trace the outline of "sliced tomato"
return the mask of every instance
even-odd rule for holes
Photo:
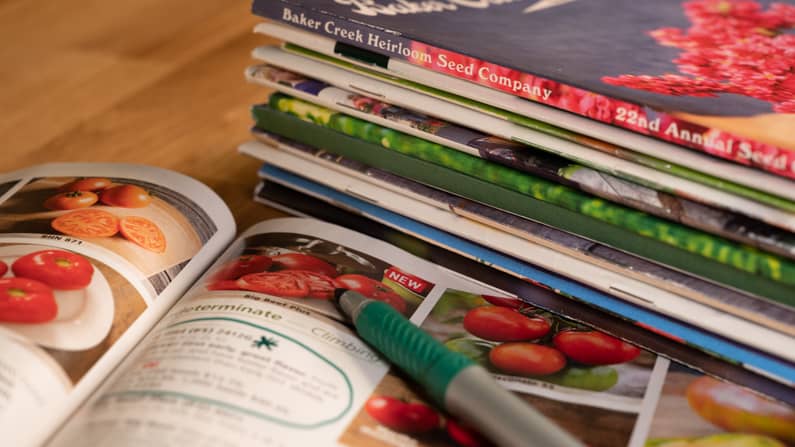
[[[145,249],[157,253],[164,253],[166,249],[166,240],[165,236],[157,225],[153,222],[145,218],[137,216],[128,216],[121,219],[119,225],[121,234],[127,239]]]
[[[55,319],[58,309],[52,289],[44,283],[26,278],[13,277],[13,278],[0,278],[0,321],[19,323],[42,323]]]
[[[0,277],[2,277],[8,270],[8,266],[2,261],[0,261]]]
[[[280,273],[289,274],[305,280],[309,289],[308,297],[322,299],[329,299],[333,298],[335,286],[334,280],[328,276],[310,271],[296,270],[290,271],[283,271]]]
[[[119,219],[114,215],[106,211],[93,209],[83,209],[64,214],[54,219],[51,223],[52,228],[61,233],[71,236],[83,238],[88,237],[110,237],[116,234],[119,230]]]
[[[308,296],[310,291],[307,281],[299,276],[284,272],[264,272],[245,275],[237,281],[238,285],[241,289],[268,294],[281,297],[302,298]]]

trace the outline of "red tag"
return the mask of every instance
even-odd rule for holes
[[[424,296],[433,286],[433,284],[418,277],[413,275],[407,274],[395,267],[389,267],[384,273],[384,277],[389,279],[401,285],[407,289],[417,294]]]

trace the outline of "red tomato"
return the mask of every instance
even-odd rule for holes
[[[363,295],[371,298],[378,293],[394,293],[390,287],[381,282],[360,274],[346,274],[337,277],[334,281],[337,287],[355,291]]]
[[[539,317],[528,317],[513,309],[496,306],[481,306],[468,311],[463,320],[463,326],[469,333],[484,339],[494,341],[520,341],[536,339],[542,337],[548,333],[551,327],[550,323],[546,319]]]
[[[632,360],[640,354],[640,349],[621,340],[598,331],[587,331],[566,330],[556,333],[553,339],[554,345],[567,356],[573,360],[586,365],[606,365],[624,363]]]
[[[754,433],[770,436],[781,440],[795,443],[795,409],[791,406],[761,396],[754,392],[731,383],[723,382],[707,376],[702,376],[689,384],[685,393],[689,404],[694,411],[711,423],[728,431]]]
[[[147,250],[157,253],[164,253],[166,249],[166,240],[165,236],[157,225],[153,222],[145,218],[137,216],[127,216],[120,219],[119,224],[119,228],[122,236],[139,246]]]
[[[416,434],[428,432],[436,429],[440,427],[440,418],[437,412],[429,406],[419,402],[409,403],[393,397],[383,396],[373,396],[367,401],[365,408],[368,414],[381,424],[395,431],[403,433],[412,433]]]
[[[77,191],[99,191],[108,188],[112,182],[106,178],[83,178],[64,184],[58,190],[62,192]]]
[[[19,323],[42,323],[54,319],[57,313],[57,305],[51,288],[45,284],[32,279],[18,278],[0,278],[0,321]]]
[[[105,189],[100,196],[100,200],[104,205],[132,208],[141,208],[149,205],[152,199],[151,195],[144,189],[136,185],[122,184]]]
[[[311,255],[300,253],[287,253],[278,255],[272,257],[274,270],[300,270],[316,272],[331,277],[336,277],[338,273],[332,265],[323,260]]]
[[[309,287],[305,280],[297,276],[282,272],[264,272],[260,273],[254,273],[242,276],[237,282],[239,287],[244,290],[259,292],[281,297],[303,298],[309,294]]]
[[[39,281],[55,289],[68,290],[76,290],[84,288],[90,283],[94,270],[92,264],[84,257],[78,254],[62,250],[42,250],[19,257],[11,266],[14,275]]]
[[[402,313],[406,312],[407,306],[405,300],[388,286],[381,282],[360,274],[346,274],[334,278],[334,282],[337,288],[342,288],[355,291],[367,297],[388,303],[397,310]]]
[[[335,284],[333,279],[327,276],[310,271],[292,270],[286,270],[281,272],[281,273],[293,275],[305,281],[309,289],[308,297],[320,299],[331,299],[334,295]]]
[[[55,218],[51,223],[52,228],[59,232],[67,235],[81,238],[88,237],[110,237],[116,234],[119,230],[119,221],[117,217],[112,214],[105,211],[94,209],[84,209],[82,210],[72,211]]]
[[[219,268],[212,276],[212,280],[232,280],[237,279],[246,274],[263,272],[269,269],[272,264],[271,258],[263,255],[243,255],[234,260],[228,262]]]
[[[0,277],[1,277],[8,271],[8,267],[4,262],[0,261]]]
[[[484,447],[493,445],[485,437],[466,424],[448,418],[445,427],[446,431],[449,436],[458,446],[465,447]]]
[[[561,352],[551,347],[527,342],[509,342],[493,347],[489,353],[489,359],[492,365],[502,372],[512,374],[526,376],[541,376],[556,373],[565,367],[566,359]]]
[[[95,193],[88,191],[71,191],[57,194],[47,199],[44,203],[44,207],[51,210],[70,210],[90,207],[97,202],[98,197]]]

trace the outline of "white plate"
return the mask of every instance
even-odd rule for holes
[[[94,347],[106,337],[112,325],[114,317],[114,299],[112,291],[104,276],[95,266],[91,281],[85,289],[78,291],[62,291],[54,290],[56,300],[59,304],[59,313],[53,321],[42,323],[0,323],[0,327],[6,328],[42,346],[50,348],[71,351],[85,350]],[[37,251],[56,248],[37,245],[13,245],[0,248],[0,259],[9,266],[9,270],[4,277],[13,277],[10,266],[18,257]],[[82,306],[65,306],[61,304],[66,301],[82,300]]]

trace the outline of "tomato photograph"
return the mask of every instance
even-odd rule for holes
[[[553,374],[563,369],[566,365],[566,358],[561,352],[553,348],[543,345],[526,342],[510,342],[501,344],[493,348],[489,354],[489,361],[499,372],[524,376],[541,376]]]
[[[608,365],[625,363],[635,359],[641,352],[639,348],[619,339],[598,331],[587,331],[565,330],[557,333],[553,339],[553,345],[571,359],[585,365]]]
[[[795,444],[795,408],[789,405],[728,381],[720,380],[677,364],[669,371],[662,388],[646,443],[648,447],[732,446],[745,447],[789,447]]]
[[[0,321],[16,323],[40,323],[49,321],[55,318],[58,309],[54,297],[52,288],[41,282],[32,279],[21,277],[0,278]]]
[[[82,289],[88,286],[94,272],[94,268],[86,258],[78,254],[69,251],[52,249],[33,252],[19,258],[12,264],[12,272],[18,277],[30,278],[41,282],[55,289],[68,290]]]
[[[274,262],[270,257],[262,255],[244,255],[226,263],[218,268],[212,276],[212,280],[218,281],[225,280],[235,280],[246,274],[263,272],[268,270]]]
[[[13,337],[24,340],[27,349],[39,352],[35,357],[43,359],[40,368],[62,378],[65,383],[76,383],[84,376],[95,362],[113,345],[147,308],[144,298],[127,278],[100,260],[79,251],[79,246],[72,248],[38,244],[17,244],[1,243],[0,248],[0,337]]]
[[[334,318],[342,318],[333,301],[334,291],[341,288],[355,291],[373,299],[385,302],[404,315],[411,315],[434,285],[411,272],[405,272],[390,264],[365,253],[314,237],[290,233],[269,233],[250,237],[243,241],[240,248],[219,261],[218,265],[211,267],[204,281],[204,288],[209,291],[244,291],[297,300],[302,304]],[[393,279],[395,275],[411,279],[411,284],[417,284],[416,290],[410,290]]]
[[[101,191],[110,187],[112,183],[110,179],[98,177],[89,177],[85,178],[81,178],[64,184],[58,188],[58,191],[65,192],[84,191],[89,191],[94,192]]]
[[[57,194],[47,199],[44,203],[45,208],[52,210],[70,210],[89,207],[95,204],[99,198],[95,193],[88,191],[71,191]]]
[[[451,350],[461,353],[494,373],[502,376],[533,389],[525,380],[529,378],[543,387],[551,386],[582,392],[585,399],[598,402],[600,392],[629,399],[639,399],[643,396],[656,360],[652,354],[620,339],[541,309],[518,298],[473,294],[458,290],[447,290],[433,308],[423,327]]]
[[[300,253],[284,253],[272,257],[274,270],[296,270],[313,271],[331,277],[337,276],[338,272],[331,264],[310,254]]]
[[[392,430],[404,433],[425,433],[439,428],[441,420],[437,411],[422,402],[411,402],[388,396],[373,396],[365,403],[366,412],[377,421]]]
[[[155,279],[160,272],[168,271],[168,275],[162,275],[153,284],[156,290],[164,289],[163,279],[172,278],[201,248],[217,230],[205,211],[189,198],[163,186],[134,179],[91,175],[82,177],[43,177],[30,180],[0,205],[0,233],[15,233],[53,235],[67,240],[76,239],[116,253],[140,271],[143,277]]]
[[[101,192],[100,200],[103,204],[115,207],[140,208],[148,206],[151,202],[152,198],[149,192],[139,186],[128,184],[122,184],[108,187]]]
[[[481,306],[468,311],[463,320],[463,325],[466,331],[478,337],[488,340],[501,342],[508,341],[517,341],[534,340],[544,336],[551,330],[551,323],[544,318],[536,316],[527,316],[511,308],[492,306]]]

